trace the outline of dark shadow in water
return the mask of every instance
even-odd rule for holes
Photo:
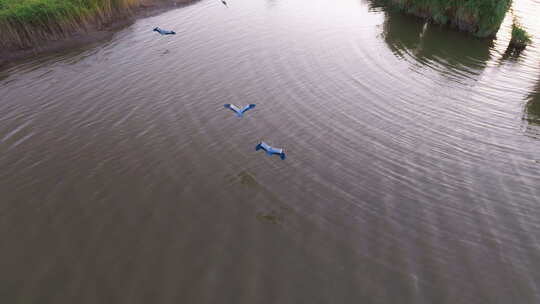
[[[504,63],[505,62],[509,61],[510,62],[517,62],[521,59],[521,55],[524,50],[524,48],[516,48],[512,46],[509,45],[507,48],[499,61],[499,65]]]
[[[262,222],[268,222],[274,224],[278,224],[281,220],[280,216],[273,212],[265,213],[261,212],[256,215],[256,217],[257,219]]]
[[[124,26],[115,28],[115,30],[108,31],[104,31],[98,35],[100,38],[93,42],[92,38],[84,38],[79,41],[67,42],[65,45],[58,49],[53,48],[34,56],[12,60],[5,64],[0,66],[0,84],[6,80],[10,82],[15,80],[9,78],[14,71],[23,72],[27,72],[41,68],[42,66],[58,62],[62,62],[70,65],[74,65],[83,60],[94,55],[95,53],[99,51],[99,47],[104,46],[111,43],[116,32],[123,29],[129,28],[133,23],[129,23]],[[91,36],[94,34],[89,34],[87,35]]]
[[[523,118],[526,123],[525,132],[528,136],[538,139],[540,139],[540,80],[534,91],[527,96],[527,102],[524,111]]]
[[[493,45],[493,41],[489,39],[479,39],[471,36],[465,33],[443,27],[438,25],[432,24],[420,18],[414,17],[381,5],[376,1],[369,1],[369,6],[371,10],[384,12],[385,19],[383,26],[382,37],[394,54],[403,58],[410,56],[421,63],[426,64],[433,62],[440,64],[451,71],[460,70],[474,71],[475,70],[482,71],[485,67],[487,62],[490,58],[490,49]]]
[[[7,70],[3,70],[1,66],[0,67],[0,83],[4,80],[8,78],[9,76],[9,72],[8,74]]]

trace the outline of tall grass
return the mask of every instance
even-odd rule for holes
[[[495,34],[503,20],[505,15],[511,4],[511,0],[387,0],[392,4],[409,13],[429,19],[436,23],[443,24],[447,24],[472,33],[477,36],[482,37],[491,36]]]
[[[128,14],[130,8],[139,4],[140,0],[0,0],[0,48],[8,48],[6,49],[33,47],[46,40],[53,40],[67,37],[74,32],[86,29],[92,25],[98,25],[109,22],[118,14]]]

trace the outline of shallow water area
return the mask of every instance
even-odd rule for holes
[[[116,33],[110,41],[18,63],[0,71],[0,279],[0,303],[349,303],[540,303],[540,298],[540,192],[540,1],[514,0],[514,11],[534,40],[518,57],[506,52],[512,18],[506,20],[494,41],[479,40],[380,7],[369,1],[229,0],[227,8],[219,1],[203,1],[140,20]],[[260,140],[285,149],[287,160],[254,151]],[[222,105],[258,105],[239,119]],[[155,26],[176,31],[175,36],[161,36],[151,31]]]

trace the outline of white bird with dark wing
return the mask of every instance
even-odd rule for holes
[[[287,157],[286,156],[282,148],[276,148],[271,146],[263,141],[264,142],[260,142],[256,147],[256,151],[263,149],[269,155],[279,155],[282,160],[283,160]]]
[[[251,109],[255,108],[255,104],[250,104],[246,106],[241,109],[235,105],[233,104],[225,104],[224,107],[229,109],[236,113],[237,116],[239,117],[243,117],[243,114],[247,111]]]

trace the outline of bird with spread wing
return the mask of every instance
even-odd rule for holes
[[[237,116],[239,117],[243,117],[243,114],[247,111],[251,109],[255,108],[255,104],[251,104],[247,105],[240,109],[240,108],[233,104],[225,104],[224,107],[231,110],[236,113]]]
[[[281,148],[276,148],[271,146],[263,141],[256,146],[256,151],[263,149],[268,155],[279,155],[282,160],[284,160],[286,157],[284,150]]]

